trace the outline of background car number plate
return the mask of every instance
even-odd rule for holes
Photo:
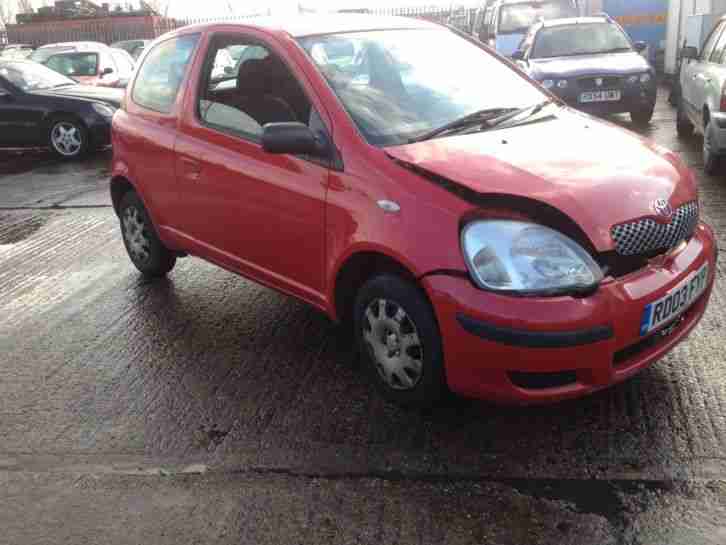
[[[585,92],[580,95],[580,102],[584,103],[601,102],[619,101],[621,99],[621,95],[620,91],[616,90],[608,90],[604,91]]]
[[[702,267],[660,299],[646,306],[642,315],[640,335],[644,336],[668,322],[678,317],[690,307],[693,303],[706,289],[708,277],[708,262]]]

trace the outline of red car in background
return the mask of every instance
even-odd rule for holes
[[[113,171],[111,194],[131,261],[145,275],[162,277],[172,269],[178,257],[191,254],[310,303],[335,319],[350,323],[372,379],[387,399],[409,407],[433,404],[450,390],[466,396],[516,403],[547,402],[577,397],[622,381],[663,356],[690,333],[705,312],[714,279],[716,247],[712,230],[700,220],[695,177],[676,155],[618,127],[569,109],[488,48],[445,27],[411,19],[346,15],[187,27],[164,36],[149,47],[113,120]],[[232,50],[240,60],[234,68],[214,69]]]

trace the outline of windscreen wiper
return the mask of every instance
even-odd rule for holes
[[[417,137],[411,139],[408,143],[414,143],[428,140],[448,134],[471,128],[472,127],[486,124],[491,120],[521,110],[518,108],[490,108],[477,111],[455,120],[440,127],[432,130]]]
[[[540,112],[547,106],[553,103],[552,99],[548,99],[534,105],[523,108],[517,110],[494,118],[487,121],[488,127],[495,127],[503,124],[513,119],[524,116],[524,119],[528,119],[536,115]]]

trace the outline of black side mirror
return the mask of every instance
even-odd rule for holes
[[[698,51],[696,47],[690,46],[685,46],[681,51],[681,59],[698,59]]]
[[[4,100],[8,99],[12,96],[11,93],[3,89],[0,89],[0,99]]]
[[[638,53],[642,53],[648,46],[646,42],[642,41],[638,41],[634,43],[634,48]]]
[[[518,50],[513,53],[511,58],[514,60],[524,60],[525,56],[525,55],[524,51],[520,50]]]
[[[302,123],[296,122],[282,122],[280,123],[269,123],[263,126],[262,143],[263,149],[269,153],[278,154],[292,154],[311,155],[321,157],[328,156],[328,151],[327,146],[318,140],[308,126]]]
[[[235,71],[234,68],[234,67],[229,66],[225,66],[224,69],[224,73],[227,75],[233,75]]]
[[[109,67],[106,67],[101,73],[101,77],[105,76],[114,72],[113,68]]]

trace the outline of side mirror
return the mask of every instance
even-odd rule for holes
[[[102,77],[112,73],[115,71],[110,67],[106,67],[101,73],[101,75]]]
[[[234,67],[229,66],[225,66],[224,68],[224,72],[226,75],[230,75],[234,74]]]
[[[279,123],[269,123],[263,126],[262,141],[262,148],[269,153],[278,154],[296,154],[320,156],[326,156],[328,151],[325,145],[318,140],[308,126],[302,123],[296,122],[283,122]]]
[[[634,48],[638,53],[642,53],[648,46],[646,42],[642,41],[638,41],[634,43]]]
[[[685,46],[681,51],[681,59],[698,59],[698,51],[696,47],[690,46]]]
[[[520,61],[524,60],[525,55],[524,51],[520,50],[518,50],[513,53],[511,58],[514,60],[518,60]]]
[[[0,99],[7,99],[11,97],[12,96],[11,93],[3,89],[0,89]]]

